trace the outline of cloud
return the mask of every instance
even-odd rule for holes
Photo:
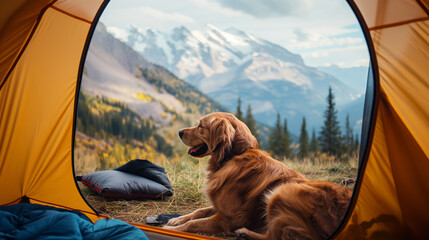
[[[111,2],[103,13],[101,17],[100,21],[104,23],[109,27],[115,27],[125,29],[132,24],[140,27],[143,29],[149,29],[170,30],[179,25],[193,24],[196,22],[192,15],[188,15],[172,7],[170,8],[159,8],[156,6],[149,6],[144,2],[131,4],[130,2],[124,1],[111,1]]]
[[[294,0],[233,0],[235,1],[227,0],[217,0],[222,6],[242,12],[253,16],[259,18],[267,18],[287,16],[294,16],[302,14],[311,7],[313,0],[302,0],[298,1]]]
[[[308,40],[304,42],[296,42],[295,45],[296,48],[301,48],[306,49],[335,46],[352,45],[359,44],[363,42],[364,41],[360,38],[352,37],[331,37],[331,38],[316,36],[317,37]]]
[[[321,50],[316,51],[312,51],[308,53],[303,54],[303,56],[306,56],[311,55],[311,56],[316,58],[320,57],[334,55],[332,54],[340,52],[357,51],[365,51],[367,50],[367,46],[365,45],[356,45],[358,46],[353,46],[339,47]]]
[[[218,14],[229,17],[239,17],[243,15],[244,14],[240,11],[236,11],[238,10],[230,8],[225,8],[220,2],[209,0],[189,0],[189,2],[190,2],[201,9],[201,10],[206,11],[207,14]]]
[[[300,54],[304,59],[307,65],[312,66],[327,66],[333,63],[341,67],[366,66],[368,66],[369,59],[367,46],[363,44],[352,46],[343,46],[327,49],[311,51]]]
[[[303,42],[308,41],[309,37],[310,38],[309,34],[308,34],[303,31],[299,29],[295,28],[294,31],[293,31],[296,36],[296,41],[299,42]]]
[[[327,64],[362,65],[368,57],[365,49],[344,49],[349,46],[365,46],[365,42],[356,19],[347,2],[343,0],[217,0],[185,0],[181,1],[167,0],[123,0],[119,1],[111,1],[102,16],[102,20],[107,26],[119,28],[109,28],[110,32],[123,39],[125,35],[120,29],[126,29],[131,23],[143,29],[156,29],[162,31],[169,31],[178,25],[182,25],[191,30],[202,30],[207,23],[212,24],[221,29],[232,27],[242,30],[280,45],[297,54],[303,54],[304,61],[311,66],[317,66]]]
[[[174,21],[178,23],[192,23],[196,21],[192,18],[188,16],[173,12],[174,13],[169,13],[158,10],[153,8],[143,6],[135,9],[135,12],[139,12],[137,13],[143,15],[146,17],[153,18],[151,19],[162,21]]]
[[[290,46],[297,49],[309,49],[326,47],[339,46],[347,46],[359,44],[363,44],[363,39],[360,37],[343,36],[339,35],[335,36],[329,36],[317,33],[307,33],[299,29],[295,29],[294,32],[296,38],[289,41]]]
[[[341,65],[341,62],[339,66],[342,67],[354,67],[365,66],[369,66],[369,58],[363,58],[361,59],[357,59],[347,65],[345,64]]]

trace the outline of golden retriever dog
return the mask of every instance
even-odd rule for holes
[[[188,154],[197,158],[209,156],[206,181],[206,193],[213,206],[199,209],[187,215],[172,219],[164,227],[168,229],[195,233],[224,234],[228,235],[235,234],[253,239],[324,239],[330,236],[339,225],[347,209],[351,196],[351,191],[331,183],[310,181],[301,174],[289,168],[280,162],[274,159],[266,152],[258,149],[257,141],[245,124],[237,119],[234,115],[226,113],[212,113],[200,119],[198,126],[180,130],[179,135],[184,144],[190,147]]]

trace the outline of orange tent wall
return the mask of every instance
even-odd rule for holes
[[[103,3],[103,0],[45,1],[25,1],[4,25],[1,34],[1,43],[0,52],[7,55],[1,57],[0,122],[0,193],[0,205],[16,203],[24,196],[28,197],[31,203],[40,203],[78,210],[86,213],[94,220],[98,219],[92,210],[81,196],[73,176],[72,151],[73,121],[78,73],[83,52],[92,21]]]
[[[427,204],[429,200],[429,183],[426,179],[429,169],[429,43],[429,20],[427,6],[427,2],[400,0],[361,0],[356,2],[369,28],[375,52],[376,61],[378,65],[379,84],[377,93],[376,116],[372,140],[357,194],[348,222],[336,238],[347,239],[379,238],[420,239],[429,239],[429,208]]]

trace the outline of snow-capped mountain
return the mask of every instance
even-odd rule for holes
[[[287,118],[290,131],[294,133],[299,133],[302,117],[306,117],[309,129],[314,128],[318,129],[322,125],[323,117],[329,86],[333,89],[337,106],[348,104],[359,97],[360,93],[346,85],[331,75],[322,72],[315,68],[306,66],[301,57],[276,44],[242,31],[232,28],[225,30],[221,30],[211,25],[206,25],[205,32],[191,31],[184,27],[178,27],[169,32],[163,32],[149,29],[144,31],[135,27],[130,27],[125,42],[150,61],[166,68],[180,78],[196,87],[232,111],[236,109],[238,96],[242,101],[244,110],[250,103],[255,119],[273,126],[278,112],[283,118]]]
[[[230,69],[241,65],[252,58],[253,54],[258,52],[262,52],[286,62],[290,62],[302,64],[303,62],[300,56],[291,53],[282,47],[233,28],[222,31],[211,25],[206,25],[206,31],[202,33],[198,31],[190,31],[184,27],[179,27],[175,28],[169,33],[151,30],[142,31],[135,27],[130,28],[128,34],[127,43],[132,47],[143,55],[148,60],[165,67],[174,73],[180,78],[186,80],[197,87],[201,80],[214,74],[226,72]]]
[[[186,113],[188,117],[194,114],[197,119],[207,112],[199,112],[198,108],[190,109],[190,106],[198,105],[205,107],[201,103],[201,98],[212,107],[206,108],[215,110],[224,109],[219,107],[219,104],[214,102],[198,90],[174,76],[162,67],[154,65],[147,60],[125,43],[120,41],[107,32],[104,24],[99,23],[96,28],[89,48],[85,63],[85,70],[82,79],[81,90],[90,95],[95,96],[100,96],[127,104],[129,108],[133,110],[143,118],[151,118],[157,126],[169,124],[175,119],[174,113],[182,115]],[[157,73],[158,86],[153,83],[153,79],[142,75],[142,71]],[[162,83],[167,82],[174,84],[175,88],[169,91]],[[192,95],[193,97],[186,98],[187,95]],[[182,98],[178,97],[180,94]]]

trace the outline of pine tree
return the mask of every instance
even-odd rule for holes
[[[338,156],[341,152],[341,133],[339,124],[337,120],[337,111],[335,108],[334,95],[333,95],[331,87],[329,87],[329,92],[327,97],[327,101],[328,105],[324,113],[324,124],[319,135],[319,139],[321,147],[322,152],[324,152],[330,155],[336,155]]]
[[[310,143],[310,151],[316,154],[319,150],[319,143],[317,139],[315,129],[313,129],[312,136]]]
[[[239,96],[238,100],[237,111],[235,115],[240,121],[244,122],[244,118],[243,114],[241,110],[241,100]]]
[[[249,103],[247,110],[247,114],[245,118],[245,123],[253,135],[258,141],[259,143],[259,134],[258,130],[256,126],[256,122],[254,118],[252,113],[250,104]]]
[[[354,144],[353,130],[350,125],[349,116],[349,114],[347,114],[346,119],[346,123],[345,130],[344,143],[345,149],[348,154],[350,154],[353,152],[355,147]]]
[[[299,140],[300,148],[298,153],[298,157],[301,159],[302,159],[308,156],[309,146],[309,139],[308,134],[306,128],[306,121],[304,116],[303,118],[300,136]]]
[[[356,134],[355,137],[354,146],[354,150],[357,151],[360,149],[360,143],[358,134]]]
[[[282,149],[283,149],[281,145],[283,136],[282,132],[282,128],[280,120],[280,114],[278,114],[277,117],[276,125],[271,131],[269,141],[268,151],[273,155],[277,157],[279,157],[283,155]]]
[[[282,135],[283,143],[282,141],[283,152],[284,156],[288,158],[291,156],[291,150],[290,145],[291,141],[289,131],[288,133],[287,121],[288,120],[284,119],[283,132],[283,137]]]

